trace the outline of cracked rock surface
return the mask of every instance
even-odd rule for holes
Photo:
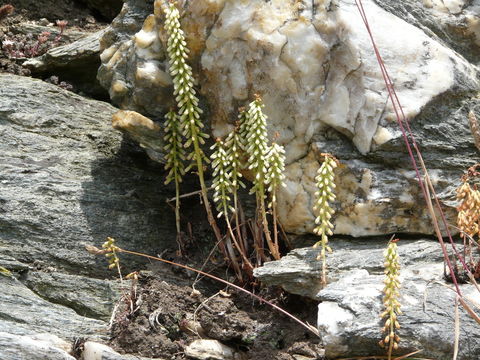
[[[116,238],[120,246],[154,254],[171,246],[175,237],[174,223],[170,209],[165,202],[166,194],[157,185],[162,172],[159,165],[149,159],[136,145],[124,140],[121,133],[112,129],[111,118],[118,109],[104,102],[90,100],[42,81],[13,75],[0,74],[0,168],[0,330],[0,359],[72,359],[67,350],[58,348],[56,341],[38,334],[48,334],[72,342],[75,338],[106,339],[108,323],[114,306],[123,291],[118,283],[108,279],[116,275],[108,270],[104,257],[95,257],[85,251],[85,245],[101,246],[107,236]],[[141,267],[145,263],[131,257],[122,257],[122,264],[124,272]]]
[[[288,292],[312,298],[320,301],[318,308],[318,326],[327,358],[385,355],[385,351],[377,345],[382,338],[381,329],[383,325],[380,315],[384,310],[382,303],[384,281],[383,266],[383,253],[387,242],[383,239],[352,240],[348,241],[334,238],[329,242],[334,252],[327,257],[328,269],[328,285],[322,289],[320,285],[321,269],[321,262],[315,259],[319,249],[303,248],[294,250],[280,260],[267,263],[261,268],[255,269],[255,276],[265,284],[282,286]],[[401,240],[398,244],[398,251],[401,265],[400,274],[401,285],[400,292],[400,301],[403,314],[398,318],[401,328],[397,331],[400,337],[399,350],[394,354],[403,355],[421,349],[421,357],[443,360],[451,359],[453,354],[454,330],[455,293],[452,284],[445,281],[443,274],[443,257],[437,241],[423,240]],[[458,359],[474,359],[480,357],[480,346],[478,324],[460,305],[460,342]],[[479,293],[472,284],[464,284],[459,286],[463,295],[475,302],[480,301]]]
[[[376,235],[395,232],[432,233],[419,191],[384,85],[369,39],[353,1],[291,1],[247,2],[239,0],[200,0],[191,2],[178,1],[183,12],[182,23],[191,52],[190,57],[213,137],[224,136],[232,130],[239,106],[245,106],[255,93],[262,95],[269,120],[269,135],[279,132],[278,142],[287,148],[286,186],[278,195],[280,220],[286,231],[299,234],[312,232],[314,225],[311,207],[314,190],[314,177],[322,152],[330,152],[341,160],[335,233],[355,236]],[[449,219],[453,220],[454,190],[464,169],[474,163],[477,151],[474,147],[466,115],[471,109],[479,113],[479,92],[478,69],[473,56],[478,50],[477,37],[478,1],[464,3],[446,11],[438,1],[404,2],[365,0],[364,4],[377,42],[393,80],[405,114],[409,118]],[[134,110],[159,122],[173,103],[171,82],[164,50],[166,38],[160,1],[143,2],[128,0],[102,39],[101,65],[97,78],[109,92],[111,98],[121,109]],[[455,20],[458,28],[469,34],[459,46],[454,46],[451,22]],[[421,10],[428,14],[430,20],[422,22],[417,13]],[[471,24],[464,30],[459,24]]]

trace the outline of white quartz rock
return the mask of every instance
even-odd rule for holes
[[[191,51],[189,60],[198,81],[196,85],[208,109],[206,118],[214,137],[222,137],[232,131],[240,106],[245,106],[257,92],[264,101],[270,139],[278,132],[277,142],[286,148],[286,187],[278,193],[279,219],[286,231],[297,233],[311,232],[314,228],[312,209],[315,171],[320,166],[321,152],[330,152],[340,160],[335,222],[336,233],[357,236],[402,232],[432,233],[431,226],[416,180],[410,166],[370,39],[354,2],[349,0],[284,1],[198,0],[178,2],[182,12],[182,24]],[[403,19],[383,9],[396,5],[389,0],[364,0],[363,4],[379,49],[393,81],[405,115],[421,133],[418,139],[428,157],[438,159],[433,164],[440,180],[438,190],[448,202],[447,217],[449,222],[454,222],[451,187],[471,161],[472,151],[468,147],[470,132],[463,112],[475,105],[475,95],[480,88],[477,69],[424,26],[410,24],[410,14]],[[153,14],[146,16],[144,24],[127,40],[106,42],[99,74],[100,81],[109,88],[112,100],[122,106],[159,120],[173,104],[171,81],[164,50],[166,35],[163,28],[162,1],[156,0]],[[463,16],[471,26],[464,30],[472,34],[479,33],[478,2],[425,0],[414,4],[438,17],[440,22],[447,18]],[[455,160],[448,156],[454,151],[460,155]],[[117,23],[130,19],[125,14]],[[136,3],[128,0],[125,8]],[[109,32],[106,40],[114,38]]]
[[[230,360],[241,359],[238,354],[236,355],[234,351],[229,347],[216,340],[202,339],[194,340],[185,350],[185,355],[191,358],[201,360]]]

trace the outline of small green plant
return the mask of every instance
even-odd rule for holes
[[[255,193],[260,222],[262,225],[269,250],[274,259],[280,259],[280,254],[271,237],[267,217],[267,213],[265,204],[268,182],[268,170],[270,166],[269,149],[267,133],[267,118],[262,109],[264,105],[259,95],[255,95],[255,100],[249,104],[248,110],[246,111],[241,128],[241,135],[243,139],[244,149],[248,156],[247,163],[247,168],[252,171],[254,175],[251,193]]]
[[[232,206],[231,194],[236,195],[239,184],[241,183],[239,179],[240,175],[238,167],[240,164],[239,155],[237,151],[235,136],[234,134],[230,140],[225,142],[218,138],[215,143],[210,149],[214,151],[212,155],[213,177],[214,201],[217,205],[218,217],[223,216],[226,222],[229,235],[227,238],[227,249],[231,254],[231,259],[235,259],[235,254],[231,246],[230,239],[232,240],[236,248],[242,259],[243,267],[247,271],[249,276],[251,276],[253,267],[246,255],[246,251],[242,243],[241,235],[235,235],[230,220],[230,214],[238,213],[237,204]],[[242,272],[236,260],[231,262],[237,274],[237,278],[243,282]]]
[[[215,234],[220,247],[223,249],[222,235],[213,216],[208,197],[204,176],[204,165],[208,160],[201,147],[209,136],[202,130],[204,126],[201,120],[202,111],[199,106],[199,100],[193,87],[194,81],[191,67],[187,62],[189,52],[183,31],[180,22],[180,14],[173,0],[162,8],[166,16],[165,27],[168,35],[167,44],[167,50],[169,65],[169,71],[173,81],[175,98],[178,108],[178,119],[182,133],[186,140],[183,146],[191,151],[186,155],[186,159],[190,162],[185,171],[195,168],[197,172],[201,188],[201,195],[207,214],[208,220]]]
[[[317,259],[322,261],[322,271],[321,282],[324,287],[327,282],[326,272],[327,273],[326,255],[327,251],[331,254],[332,250],[328,244],[328,236],[333,235],[334,224],[330,221],[335,211],[331,204],[336,199],[336,195],[334,194],[335,184],[335,175],[334,170],[337,166],[337,161],[331,154],[322,154],[324,157],[324,161],[321,166],[317,171],[316,182],[317,191],[315,193],[315,204],[313,208],[316,217],[315,220],[316,227],[314,228],[314,232],[321,237],[321,240],[314,244],[313,248],[321,247],[320,253],[318,255]]]
[[[386,319],[382,331],[387,334],[379,343],[379,345],[388,349],[387,352],[388,360],[392,360],[392,352],[397,349],[400,338],[396,332],[400,327],[398,320],[398,316],[402,314],[400,308],[401,306],[399,300],[400,295],[399,290],[400,286],[399,275],[400,271],[399,258],[397,250],[397,239],[390,241],[387,248],[384,253],[385,261],[384,265],[386,277],[384,281],[385,285],[383,292],[384,294],[383,303],[386,310],[380,315],[382,319]]]
[[[240,227],[247,225],[240,225],[238,189],[244,185],[241,179],[243,170],[247,170],[253,173],[253,186],[251,192],[255,194],[257,203],[256,225],[251,229],[258,265],[268,258],[264,250],[264,238],[273,259],[280,259],[277,224],[277,191],[283,183],[283,176],[285,157],[283,147],[275,143],[270,146],[267,136],[267,118],[262,110],[264,106],[260,97],[255,94],[255,100],[249,104],[247,109],[241,109],[235,130],[223,141],[219,139],[213,146],[213,177],[214,199],[219,217],[224,217],[227,227],[227,237],[222,236],[210,207],[204,175],[204,167],[209,161],[201,147],[209,136],[204,133],[201,118],[202,111],[199,106],[199,100],[193,87],[194,81],[191,66],[187,64],[189,50],[180,23],[180,14],[174,1],[169,1],[162,7],[165,14],[165,28],[167,35],[167,52],[169,64],[169,71],[173,81],[174,94],[178,109],[177,115],[172,111],[166,115],[166,142],[167,160],[166,167],[169,171],[166,182],[175,181],[176,187],[176,204],[175,208],[177,231],[180,235],[179,184],[184,173],[193,168],[197,171],[201,189],[201,194],[209,222],[213,229],[220,248],[225,256],[230,262],[240,281],[242,277],[236,254],[240,254],[243,269],[251,275],[253,266],[248,258],[248,245]],[[270,211],[273,218],[273,239],[269,228],[268,217]],[[232,224],[231,215],[234,215],[235,233]],[[184,160],[188,162],[185,169],[183,164]],[[182,136],[186,140],[182,146]]]
[[[272,213],[273,223],[273,234],[274,236],[273,243],[276,253],[280,254],[279,248],[277,218],[277,194],[278,190],[281,186],[285,186],[284,181],[285,175],[283,174],[285,169],[285,151],[283,147],[274,142],[273,142],[269,149],[267,156],[269,166],[267,169],[266,178],[266,182],[268,185],[268,191],[270,195],[270,199],[268,206]]]
[[[232,191],[234,212],[236,228],[236,235],[241,247],[241,252],[246,253],[246,245],[242,236],[240,229],[241,226],[239,218],[239,206],[238,191],[240,187],[245,188],[245,185],[242,180],[243,176],[241,172],[245,167],[242,150],[241,138],[239,135],[239,123],[238,121],[234,130],[235,131],[230,132],[225,141],[226,150],[231,171],[230,170],[231,177]],[[244,116],[241,111],[239,117]]]
[[[213,152],[211,156],[212,160],[213,174],[213,184],[214,194],[213,198],[217,209],[219,218],[223,216],[226,222],[229,234],[226,238],[226,245],[231,259],[235,259],[235,254],[231,242],[232,240],[237,248],[240,249],[229,219],[229,214],[235,211],[235,209],[231,204],[231,195],[233,191],[233,185],[231,179],[231,166],[225,144],[219,137],[211,148]],[[235,260],[231,262],[239,281],[243,281],[242,271],[237,261]]]
[[[175,211],[176,221],[177,237],[181,235],[180,218],[180,183],[182,182],[182,178],[185,173],[184,160],[185,162],[185,151],[183,147],[178,118],[177,114],[172,109],[165,115],[165,135],[164,139],[166,143],[164,148],[165,152],[165,170],[169,171],[164,184],[167,184],[174,180],[176,191],[176,196]]]

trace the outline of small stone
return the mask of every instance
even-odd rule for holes
[[[191,358],[199,360],[236,360],[235,354],[234,350],[218,341],[219,340],[212,340],[200,339],[192,342],[185,350],[185,355]]]

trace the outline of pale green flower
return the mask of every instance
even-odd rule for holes
[[[284,181],[285,177],[284,173],[285,169],[285,151],[283,146],[281,146],[274,142],[269,148],[267,155],[267,162],[269,166],[267,170],[265,182],[269,185],[267,191],[271,193],[272,200],[269,204],[270,209],[276,202],[276,193],[280,186],[285,186]]]
[[[223,216],[228,217],[228,212],[230,211],[234,212],[236,210],[230,205],[231,201],[230,195],[233,191],[233,185],[231,179],[231,166],[224,142],[220,139],[217,139],[216,143],[210,148],[214,151],[211,156],[212,160],[213,174],[213,183],[212,185],[214,192],[213,198],[217,208],[219,217]]]
[[[326,283],[326,252],[333,252],[328,244],[328,236],[333,235],[334,224],[330,221],[334,212],[331,203],[336,199],[336,195],[334,194],[335,184],[335,175],[334,170],[337,166],[337,161],[329,154],[322,154],[326,158],[317,172],[316,181],[317,190],[315,193],[315,203],[313,209],[316,216],[315,221],[316,227],[314,228],[314,232],[321,237],[321,240],[314,245],[314,248],[321,246],[321,249],[317,259],[322,261],[322,282],[324,286]]]
[[[177,114],[172,110],[165,115],[165,134],[164,139],[166,143],[164,147],[165,153],[165,170],[169,170],[166,178],[165,185],[172,181],[176,183],[180,183],[185,172],[184,164],[185,156],[185,151],[182,145],[182,136],[181,136],[179,120]]]
[[[193,145],[194,149],[186,156],[191,162],[187,169],[193,166],[198,166],[202,162],[208,162],[208,160],[199,146],[205,143],[204,138],[208,138],[208,135],[202,132],[203,124],[200,117],[202,111],[198,106],[199,100],[193,87],[194,81],[191,67],[187,62],[189,52],[183,31],[179,20],[180,14],[174,3],[170,2],[168,5],[164,6],[164,11],[166,16],[165,27],[168,35],[167,46],[167,51],[169,62],[169,71],[173,80],[175,101],[177,102],[179,116],[183,135],[186,139],[184,146],[187,148]]]
[[[250,103],[243,120],[245,121],[241,125],[241,136],[243,140],[245,151],[248,157],[247,162],[247,168],[253,171],[254,175],[252,193],[256,192],[258,197],[259,195],[263,201],[265,197],[265,184],[268,165],[268,150],[269,150],[267,134],[267,116],[263,113],[262,109],[264,105],[258,95],[255,100]]]
[[[402,314],[400,309],[401,305],[399,301],[400,295],[399,291],[400,285],[399,277],[400,273],[399,257],[397,250],[397,245],[396,241],[390,241],[387,248],[384,252],[385,262],[384,264],[386,277],[384,281],[385,285],[383,302],[386,310],[379,316],[386,319],[385,324],[383,328],[383,332],[387,333],[384,339],[379,342],[380,346],[384,347],[388,347],[388,359],[391,360],[392,351],[398,348],[398,345],[400,338],[396,332],[400,327],[398,320],[398,316]]]

